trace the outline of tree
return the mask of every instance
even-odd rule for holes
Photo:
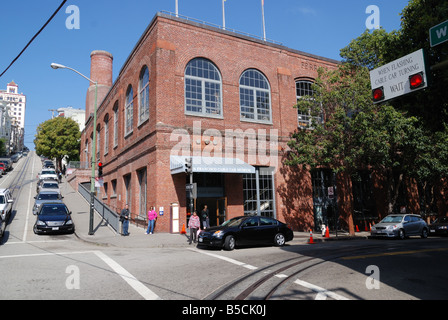
[[[34,141],[37,154],[50,158],[55,158],[57,161],[57,166],[61,169],[61,162],[64,157],[68,157],[68,161],[73,160],[79,160],[80,140],[81,135],[78,124],[73,119],[61,117],[57,117],[38,125],[36,137]]]

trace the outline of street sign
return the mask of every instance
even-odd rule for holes
[[[401,96],[417,90],[423,89],[427,87],[428,83],[426,75],[426,69],[423,48],[415,52],[391,62],[370,72],[371,84],[374,101],[376,103],[381,102]],[[416,74],[421,75],[422,82],[416,87],[411,85],[411,80],[415,78]]]
[[[448,20],[440,24],[431,28],[430,31],[430,41],[431,47],[433,47],[445,42],[448,41]]]

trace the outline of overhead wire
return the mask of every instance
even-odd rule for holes
[[[52,20],[60,10],[63,7],[67,1],[68,0],[64,0],[52,15],[47,21],[40,29],[32,38],[27,44],[22,51],[18,54],[4,71],[0,74],[0,79],[10,68],[20,57],[26,50],[37,37],[46,27]]]

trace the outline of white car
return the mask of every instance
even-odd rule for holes
[[[12,210],[13,199],[11,193],[9,189],[0,189],[0,216],[4,224],[8,220],[11,214]]]
[[[41,180],[48,179],[52,179],[56,181],[58,181],[58,177],[55,170],[53,169],[43,169],[39,175],[39,179]]]

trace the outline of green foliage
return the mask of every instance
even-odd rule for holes
[[[34,141],[37,154],[50,158],[62,159],[63,157],[67,156],[69,160],[79,160],[80,140],[81,134],[79,129],[79,125],[73,120],[69,118],[57,117],[38,125],[36,137]]]

